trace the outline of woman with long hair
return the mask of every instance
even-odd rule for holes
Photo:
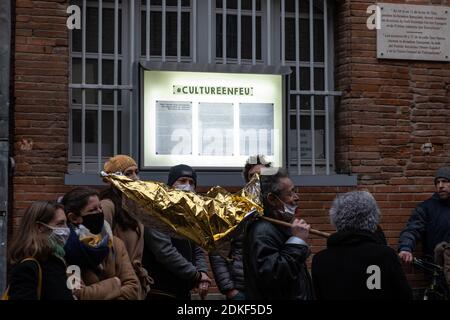
[[[67,285],[66,263],[64,259],[65,252],[64,247],[69,236],[70,231],[66,223],[66,218],[63,206],[54,202],[42,201],[35,202],[27,209],[22,218],[17,237],[13,240],[9,252],[9,262],[12,268],[7,296],[8,300],[73,300],[73,296]]]
[[[150,289],[150,285],[153,284],[153,279],[149,276],[147,271],[142,265],[142,261],[144,246],[144,225],[137,219],[133,213],[128,211],[122,207],[122,193],[117,189],[111,186],[103,191],[100,196],[101,200],[101,204],[106,221],[112,226],[113,234],[124,242],[126,248],[135,272],[141,284],[139,293],[140,299],[144,299]],[[133,180],[139,180],[137,164],[134,159],[126,155],[118,155],[109,159],[104,166],[105,173],[119,173],[124,175]]]

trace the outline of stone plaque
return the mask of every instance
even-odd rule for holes
[[[379,8],[380,18],[377,27],[377,58],[388,59],[425,60],[436,61],[450,61],[450,7],[394,4],[378,3]]]

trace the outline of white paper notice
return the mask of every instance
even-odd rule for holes
[[[450,8],[442,6],[432,6],[410,5],[380,3],[380,25],[377,31],[377,58],[419,60],[442,61],[450,61]]]
[[[239,103],[240,151],[240,155],[253,155],[258,154],[273,155],[274,127],[274,105],[270,103]]]
[[[156,154],[163,155],[187,155],[192,153],[192,102],[174,101],[156,101]]]
[[[200,102],[198,111],[199,115],[199,155],[228,156],[233,156],[234,124],[234,120],[233,103],[208,103]]]
[[[311,159],[312,151],[312,147],[311,130],[300,130],[300,146],[301,152],[300,159]],[[315,150],[315,159],[325,159],[324,138],[325,140],[324,130],[315,130],[314,140]],[[297,159],[297,130],[290,130],[289,135],[290,142],[291,147],[289,148],[290,154],[291,159]]]

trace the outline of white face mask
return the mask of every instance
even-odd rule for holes
[[[279,209],[278,212],[279,212],[281,216],[287,220],[292,220],[293,216],[294,217],[296,210],[298,206],[296,205],[287,204],[277,197],[280,202],[283,203],[284,208],[283,209]]]
[[[52,230],[52,234],[49,236],[51,237],[61,245],[64,246],[66,243],[70,235],[70,228],[66,227],[53,227],[43,223],[40,223]]]
[[[295,213],[298,206],[297,205],[293,205],[287,204],[283,202],[284,206],[284,212],[293,216]]]
[[[55,239],[63,246],[65,245],[70,235],[70,228],[66,227],[60,227],[62,228],[57,228],[53,229],[53,234]]]
[[[175,188],[179,190],[195,192],[194,186],[189,184],[177,184],[179,185],[175,185]]]

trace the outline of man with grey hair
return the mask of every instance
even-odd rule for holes
[[[421,203],[414,209],[405,229],[401,232],[399,240],[399,256],[405,262],[410,264],[413,260],[413,253],[416,247],[416,242],[422,239],[423,245],[423,251],[425,258],[431,260],[434,255],[434,250],[437,245],[444,241],[450,243],[450,167],[442,167],[437,171],[434,182],[436,192],[427,200]]]
[[[330,210],[330,219],[337,231],[328,238],[327,248],[314,256],[312,263],[312,274],[315,292],[317,299],[325,300],[392,299],[412,299],[412,292],[404,274],[396,253],[393,249],[381,243],[376,234],[377,229],[380,218],[380,211],[374,198],[368,191],[353,191],[336,197]]]
[[[246,225],[244,238],[243,255],[246,295],[250,300],[308,300],[313,298],[311,280],[305,262],[310,254],[310,249],[307,243],[310,227],[304,220],[295,218],[298,199],[293,183],[289,178],[285,170],[279,169],[275,175],[261,175],[261,198],[266,216],[286,222],[292,223],[291,227],[282,226],[262,219],[250,222]]]

